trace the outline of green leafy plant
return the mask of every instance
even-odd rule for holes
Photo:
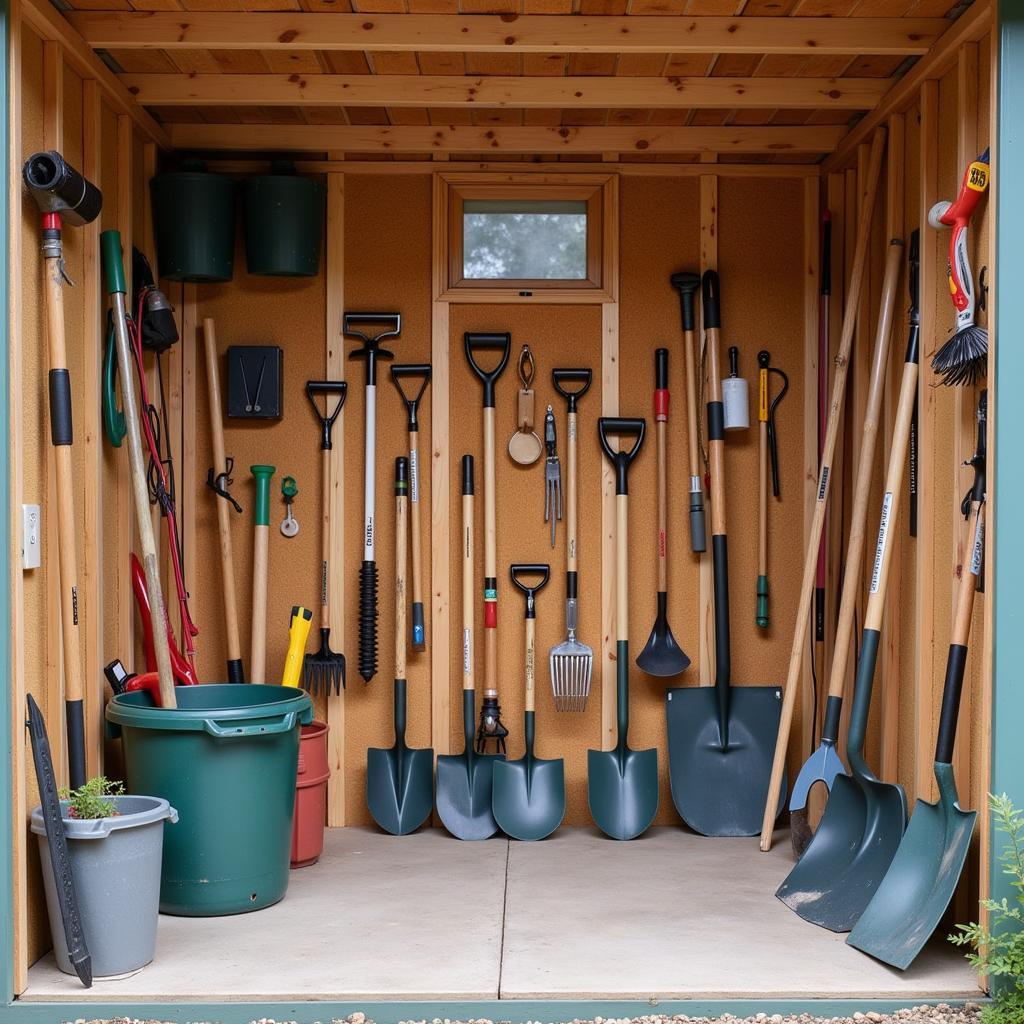
[[[88,820],[117,816],[118,812],[113,799],[124,794],[124,783],[110,780],[103,776],[96,776],[89,780],[82,786],[75,790],[62,789],[60,794],[62,799],[70,801],[68,815],[74,819]]]
[[[1011,899],[984,899],[981,904],[991,915],[990,926],[977,923],[957,926],[957,932],[948,938],[954,945],[971,948],[966,956],[973,967],[989,977],[1003,979],[993,1004],[986,1008],[982,1018],[983,1024],[1020,1024],[1024,1019],[1024,810],[1017,809],[1009,797],[990,795],[990,806],[997,829],[1007,838],[999,856],[1004,874],[1009,877],[1014,894]]]

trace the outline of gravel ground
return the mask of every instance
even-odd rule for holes
[[[840,1017],[817,1017],[810,1014],[788,1015],[759,1013],[752,1016],[740,1018],[727,1014],[717,1018],[661,1015],[654,1014],[633,1018],[596,1018],[592,1020],[575,1020],[569,1024],[711,1024],[716,1021],[725,1024],[976,1024],[980,1019],[980,1010],[975,1004],[968,1003],[954,1008],[946,1004],[926,1005],[903,1009],[887,1014],[872,1011]],[[436,1018],[432,1021],[406,1021],[401,1024],[494,1024],[491,1020],[479,1019],[466,1022]],[[166,1024],[166,1022],[129,1020],[125,1017],[109,1021],[76,1022],[76,1024]],[[333,1020],[329,1024],[375,1024],[361,1013],[356,1013],[343,1020]],[[261,1018],[252,1024],[295,1024],[288,1021],[276,1021],[271,1018]],[[539,1020],[528,1024],[548,1024]]]

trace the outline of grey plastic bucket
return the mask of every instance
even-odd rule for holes
[[[177,822],[177,813],[165,799],[145,796],[123,796],[111,798],[118,810],[118,816],[95,820],[63,819],[84,934],[91,957],[94,977],[108,977],[126,974],[144,967],[154,959],[157,929],[164,821]],[[41,808],[37,807],[31,814],[31,829],[38,837],[49,919],[57,965],[63,973],[75,974],[69,959],[54,883]]]

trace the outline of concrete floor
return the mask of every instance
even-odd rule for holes
[[[759,855],[755,840],[710,840],[675,829],[654,829],[637,841],[616,844],[587,829],[565,829],[542,843],[527,844],[498,839],[476,844],[459,843],[437,829],[399,838],[355,828],[328,832],[325,855],[317,866],[293,873],[285,901],[257,914],[205,919],[161,917],[156,961],[132,977],[96,983],[90,991],[58,972],[50,955],[31,968],[26,1000],[194,999],[199,1000],[359,999],[452,1000],[539,998],[854,997],[939,998],[977,995],[975,979],[959,952],[941,942],[926,950],[905,974],[885,967],[847,946],[841,937],[803,922],[772,895],[792,862],[785,835],[769,855]]]

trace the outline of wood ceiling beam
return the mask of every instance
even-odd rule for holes
[[[492,77],[412,75],[180,74],[125,74],[120,79],[140,104],[152,106],[369,106],[402,107],[621,108],[663,108],[874,109],[890,85],[885,79],[837,78],[591,77]]]
[[[556,53],[755,53],[923,55],[949,25],[946,19],[922,18],[713,17],[709,16],[455,15],[211,12],[144,12],[84,11],[66,13],[67,18],[93,48],[120,49],[370,50],[393,51]]]
[[[175,149],[226,151],[235,150],[317,152],[328,151],[394,153],[460,152],[501,154],[516,153],[608,152],[681,153],[830,153],[843,135],[843,127],[822,126],[778,127],[745,126],[681,127],[554,127],[350,126],[196,124],[175,124],[168,126]]]

